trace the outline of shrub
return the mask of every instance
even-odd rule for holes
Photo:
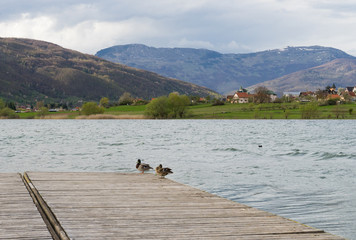
[[[100,106],[105,107],[103,108],[108,108],[109,106],[109,99],[106,97],[102,97],[104,98],[101,98],[100,102]]]
[[[212,105],[213,106],[225,105],[225,102],[219,99],[215,99]]]
[[[333,99],[328,99],[327,102],[328,105],[336,105],[338,100],[339,99],[331,98]]]
[[[149,103],[147,100],[138,100],[136,101],[135,101],[131,104],[135,106],[145,105]]]
[[[187,107],[190,103],[190,101],[188,97],[184,95],[180,95],[177,93],[172,93],[168,96],[170,97],[163,96],[153,100],[147,106],[145,111],[145,115],[148,117],[155,118],[182,118],[186,116],[187,114]]]
[[[3,100],[0,98],[0,110],[4,108],[5,108],[5,104]]]
[[[97,114],[101,114],[105,112],[103,111],[105,111],[103,107],[99,107],[95,102],[88,102],[84,104],[82,108],[82,113],[86,115]]]
[[[275,99],[274,103],[283,103],[283,100],[280,98],[276,98],[278,99]]]
[[[147,106],[145,110],[145,115],[152,118],[168,118],[169,110],[168,103],[168,99],[166,96],[162,96],[151,101]]]
[[[49,114],[49,111],[47,107],[40,107],[39,111],[37,112],[37,116],[42,117],[43,117]]]
[[[12,109],[5,107],[1,109],[0,112],[0,117],[3,117],[11,119],[15,119],[19,118],[19,114],[18,116]]]
[[[178,117],[183,118],[186,112],[187,107],[190,103],[190,102],[189,98],[185,95],[179,95],[179,94],[174,92],[174,93],[169,94],[168,101],[168,105],[170,113],[170,114],[173,118],[177,118]]]

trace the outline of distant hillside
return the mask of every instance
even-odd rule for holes
[[[303,70],[269,81],[264,82],[250,87],[251,90],[258,86],[262,85],[280,94],[287,91],[315,91],[319,89],[325,89],[326,86],[336,84],[336,87],[354,87],[356,84],[356,59],[337,59],[322,65],[304,70]]]
[[[102,97],[108,97],[112,100],[117,100],[125,91],[130,92],[133,96],[148,99],[159,96],[168,94],[174,91],[180,92],[182,94],[206,96],[215,93],[209,89],[178,80],[167,78],[154,73],[125,66],[120,64],[116,64],[97,57],[62,48],[57,45],[46,42],[28,39],[0,38],[0,98],[13,101],[33,103],[37,100],[42,100],[46,99],[58,102],[72,100],[94,100],[98,101]]]
[[[270,50],[261,52],[246,54],[225,54],[203,49],[175,48],[155,48],[137,44],[116,46],[99,51],[96,55],[105,59],[115,62],[159,73],[165,76],[179,79],[210,88],[221,93],[225,93],[237,90],[241,86],[246,87],[280,77],[298,71],[321,65],[339,58],[353,59],[355,58],[337,49],[317,46],[307,47],[289,47],[284,49]]]

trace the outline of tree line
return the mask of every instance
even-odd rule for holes
[[[177,92],[173,92],[166,96],[161,96],[152,100],[151,102],[147,102],[142,100],[137,100],[133,99],[129,93],[124,93],[120,98],[117,105],[147,104],[146,108],[144,113],[146,117],[150,118],[159,119],[178,118],[182,118],[186,117],[187,113],[187,107],[192,103],[189,97],[185,95],[181,95]],[[84,115],[99,114],[104,113],[105,109],[111,106],[109,99],[105,97],[102,97],[98,105],[96,102],[87,102],[83,104],[81,111]]]

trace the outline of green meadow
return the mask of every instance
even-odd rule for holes
[[[185,118],[190,119],[301,119],[305,118],[316,119],[356,119],[356,103],[338,105],[318,106],[317,108],[311,117],[303,117],[303,107],[307,104],[295,103],[269,103],[267,104],[229,104],[214,106],[210,104],[200,104],[188,107],[188,112]],[[140,106],[119,106],[106,109],[104,114],[123,115],[144,115],[146,105],[142,105]]]
[[[209,104],[199,105],[189,107],[189,118],[198,119],[300,119],[304,118],[317,119],[356,119],[356,104],[349,104],[329,106],[318,106],[311,117],[303,117],[303,108],[306,104],[292,103],[271,103],[267,104],[227,104],[219,106],[213,106]]]
[[[229,104],[214,106],[210,104],[200,104],[187,107],[187,113],[185,119],[356,119],[356,104],[354,103],[337,105],[319,106],[312,110],[312,114],[309,116],[307,115],[303,117],[303,108],[308,104],[296,103],[281,103],[251,104]],[[126,105],[106,108],[104,114],[87,118],[112,119],[121,118],[129,119],[144,118],[144,113],[147,105],[132,106]],[[79,112],[73,112],[67,111],[65,112],[50,113],[43,118],[48,119],[65,119],[86,118],[84,115]],[[20,119],[27,119],[40,118],[37,114],[33,112],[27,113],[19,113]]]

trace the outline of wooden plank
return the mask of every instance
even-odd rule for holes
[[[40,239],[38,240],[47,239],[53,239],[48,231],[48,230],[30,196],[19,174],[13,173],[0,173],[0,239]]]
[[[62,227],[71,239],[167,239],[304,239],[344,239],[270,213],[246,206],[170,180],[158,178],[152,174],[91,173],[45,173],[29,172],[28,175],[33,184],[56,216]]]

